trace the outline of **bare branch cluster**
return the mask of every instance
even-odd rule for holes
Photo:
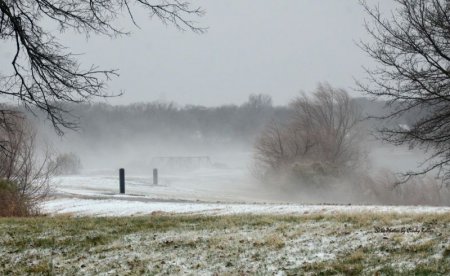
[[[199,8],[192,8],[189,3],[176,0],[161,0],[154,3],[148,0],[0,0],[0,39],[13,44],[15,48],[15,53],[11,60],[12,68],[11,73],[0,77],[0,94],[16,98],[28,108],[35,107],[45,112],[58,131],[63,127],[74,128],[74,124],[64,116],[68,112],[57,103],[64,102],[81,102],[88,101],[93,97],[105,97],[110,95],[105,92],[106,81],[117,74],[116,70],[102,70],[95,66],[84,69],[78,62],[75,55],[70,52],[67,47],[60,43],[54,33],[43,27],[44,23],[50,26],[55,23],[61,32],[68,30],[73,30],[85,35],[96,34],[115,36],[127,33],[114,25],[117,18],[124,13],[128,14],[132,21],[136,24],[133,15],[135,9],[145,8],[151,16],[156,17],[166,24],[171,24],[182,30],[188,29],[197,32],[204,32],[203,28],[197,27],[190,17],[202,15],[203,11]]]
[[[359,82],[361,90],[373,96],[387,99],[392,106],[396,106],[396,110],[385,117],[395,117],[411,110],[417,112],[417,121],[411,126],[382,130],[382,137],[386,140],[397,145],[406,144],[412,146],[420,146],[430,151],[433,155],[421,171],[408,173],[411,175],[417,175],[426,173],[435,169],[441,170],[446,178],[450,178],[450,45],[450,1],[438,0],[395,0],[397,8],[390,17],[383,17],[379,7],[371,7],[364,0],[362,3],[371,20],[366,23],[366,28],[372,38],[371,42],[361,43],[362,49],[372,57],[379,65],[376,69],[367,69],[368,77],[367,82]]]

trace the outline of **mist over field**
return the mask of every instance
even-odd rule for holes
[[[236,202],[267,202],[365,204],[446,204],[445,198],[432,202],[435,198],[411,198],[407,200],[408,195],[403,195],[401,200],[392,195],[400,192],[402,187],[395,188],[396,175],[417,169],[424,156],[423,151],[389,145],[376,139],[376,129],[387,126],[407,125],[413,123],[414,117],[406,115],[390,121],[373,119],[368,117],[387,113],[383,102],[375,102],[362,98],[352,99],[362,114],[361,158],[360,170],[366,176],[356,181],[365,182],[369,176],[375,181],[389,181],[380,193],[377,198],[356,192],[351,194],[347,189],[354,190],[347,180],[320,180],[326,182],[318,190],[310,189],[301,184],[284,185],[283,180],[278,180],[274,183],[265,183],[259,177],[255,157],[255,145],[263,130],[272,122],[288,121],[294,112],[291,106],[274,106],[269,96],[252,94],[247,101],[239,105],[227,105],[215,107],[180,105],[170,102],[158,102],[123,105],[95,104],[75,106],[68,106],[78,123],[78,130],[67,130],[63,136],[58,136],[49,124],[43,124],[40,118],[34,118],[42,140],[49,144],[54,155],[72,154],[78,158],[81,166],[76,173],[64,173],[54,179],[58,193],[79,194],[94,194],[95,189],[100,196],[118,193],[118,170],[123,167],[126,171],[127,193],[152,198],[162,198],[170,200],[188,200]],[[158,169],[159,183],[155,186],[152,179],[153,169]],[[373,182],[364,185],[382,185]]]

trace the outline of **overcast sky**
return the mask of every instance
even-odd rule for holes
[[[192,3],[199,5],[206,11],[206,15],[197,19],[200,25],[208,27],[207,33],[201,35],[190,32],[181,32],[170,26],[164,26],[155,19],[149,20],[145,13],[138,12],[136,17],[141,29],[128,26],[133,33],[129,36],[113,39],[102,37],[92,37],[87,42],[83,36],[64,33],[63,42],[75,52],[84,52],[84,56],[80,58],[85,65],[98,64],[105,68],[120,68],[120,77],[109,83],[109,88],[113,93],[122,90],[126,93],[120,98],[108,100],[114,104],[122,104],[160,100],[189,104],[213,106],[223,104],[242,104],[251,93],[262,93],[271,95],[276,104],[286,104],[301,91],[310,92],[318,82],[327,81],[332,85],[348,89],[354,95],[359,95],[351,90],[354,85],[353,78],[364,77],[362,66],[372,64],[369,58],[357,47],[356,42],[367,37],[363,26],[365,15],[357,0],[229,0],[223,1],[199,0]],[[4,63],[8,51],[4,47],[0,52]]]

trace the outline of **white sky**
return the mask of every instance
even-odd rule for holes
[[[134,33],[130,36],[113,39],[93,36],[87,42],[83,36],[64,34],[62,42],[74,52],[86,53],[80,59],[85,65],[96,64],[106,69],[120,68],[120,77],[110,82],[109,87],[112,92],[125,91],[123,97],[107,100],[114,105],[158,100],[173,101],[182,104],[216,105],[233,103],[239,104],[245,101],[250,93],[262,93],[271,95],[276,104],[286,104],[302,90],[307,92],[313,89],[319,81],[328,81],[331,85],[349,89],[352,95],[359,96],[350,90],[354,85],[353,78],[360,78],[364,76],[362,65],[371,65],[371,60],[357,47],[356,42],[367,37],[364,28],[364,13],[357,0],[234,0],[218,1],[197,0],[193,2],[205,8],[206,16],[197,19],[201,25],[209,27],[208,32],[201,35],[190,32],[181,32],[172,27],[163,25],[155,19],[149,20],[145,13],[138,12],[136,17],[141,29],[126,26]],[[1,65],[9,64],[7,47],[1,46],[0,51]]]

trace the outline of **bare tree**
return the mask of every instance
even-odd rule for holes
[[[272,101],[272,99],[270,95],[262,94],[251,94],[250,96],[249,94],[248,102],[244,104],[244,106],[256,109],[269,108],[271,108],[273,104]]]
[[[11,59],[11,71],[0,75],[0,95],[16,99],[27,108],[37,108],[45,112],[57,130],[61,132],[61,127],[75,127],[73,121],[67,118],[67,111],[61,106],[61,102],[73,102],[77,103],[87,101],[93,97],[106,97],[105,82],[118,73],[114,70],[105,70],[92,66],[85,69],[78,63],[76,56],[69,51],[46,26],[58,25],[60,32],[71,30],[88,36],[92,34],[106,35],[111,37],[128,33],[116,26],[116,19],[123,14],[127,14],[133,23],[138,25],[133,16],[135,9],[146,9],[152,17],[156,17],[166,24],[171,24],[182,30],[188,29],[197,32],[204,32],[203,28],[199,27],[190,18],[204,14],[200,8],[192,8],[189,3],[177,0],[159,0],[154,2],[147,0],[0,0],[0,39],[6,43],[10,43],[15,48],[15,52]]]
[[[302,136],[305,143],[305,151],[309,151],[314,150],[313,154],[315,158],[338,166],[353,167],[358,163],[360,155],[357,145],[358,143],[358,133],[355,129],[360,120],[361,115],[359,109],[349,96],[345,90],[334,88],[327,84],[320,84],[316,90],[312,99],[304,95],[296,99],[292,104],[295,114],[292,123],[292,127],[299,133],[303,132]]]
[[[296,149],[293,150],[291,142],[296,143],[295,138],[291,141],[289,133],[291,129],[274,121],[271,121],[267,126],[258,138],[258,139],[255,145],[255,158],[259,167],[264,173],[270,171],[278,172],[292,162],[295,157],[296,157],[297,153]],[[294,144],[294,148],[295,148],[296,144]]]
[[[371,20],[366,23],[366,29],[371,36],[372,40],[361,44],[362,49],[372,57],[379,65],[376,69],[367,69],[368,82],[358,82],[361,90],[378,98],[387,99],[389,105],[395,107],[395,111],[382,118],[391,118],[412,111],[417,112],[417,120],[412,125],[382,130],[382,138],[397,145],[406,145],[422,147],[432,153],[431,158],[427,160],[419,171],[407,173],[407,176],[419,175],[438,169],[445,180],[450,178],[450,43],[450,2],[442,0],[395,0],[396,8],[390,17],[384,17],[379,7],[371,7],[365,1],[361,2]]]
[[[359,164],[361,153],[359,147],[357,127],[360,115],[358,108],[350,98],[345,90],[332,88],[329,84],[320,84],[311,98],[304,94],[291,103],[292,115],[289,121],[283,124],[271,122],[261,134],[255,145],[255,157],[257,164],[257,169],[265,174],[281,174],[291,169],[293,165],[304,164],[321,164],[341,170],[353,168]]]

